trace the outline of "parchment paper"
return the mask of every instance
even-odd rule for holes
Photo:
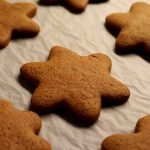
[[[111,75],[125,83],[130,88],[131,94],[129,101],[125,104],[117,107],[103,108],[100,116],[97,122],[92,126],[87,128],[85,127],[80,127],[67,121],[62,117],[56,114],[49,114],[42,116],[42,127],[40,135],[46,139],[52,144],[53,150],[101,150],[101,143],[104,138],[115,133],[129,133],[134,131],[135,124],[139,118],[150,113],[150,63],[139,56],[134,54],[123,56],[119,56],[114,53],[115,37],[110,34],[106,29],[104,25],[106,16],[114,12],[127,12],[132,4],[138,0],[110,0],[107,2],[96,4],[89,4],[84,13],[77,15],[70,12],[62,6],[42,6],[38,5],[38,11],[36,16],[34,19],[41,25],[41,32],[37,37],[29,39],[22,39],[12,40],[8,46],[0,51],[0,98],[9,99],[19,110],[28,110],[30,103],[31,94],[28,89],[23,87],[18,80],[21,65],[28,62],[39,61],[43,61],[47,60],[50,48],[56,45],[67,47],[81,55],[89,55],[87,54],[102,52],[107,54],[112,60],[113,65],[112,68]],[[11,2],[22,2],[27,1],[37,3],[37,0],[11,0]],[[144,2],[150,2],[149,0],[141,0]]]

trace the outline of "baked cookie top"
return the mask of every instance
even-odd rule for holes
[[[150,54],[150,42],[149,44],[150,38],[150,28],[149,30],[150,24],[150,5],[146,3],[140,2],[137,3],[133,4],[131,8],[129,13],[115,13],[108,16],[107,15],[106,21],[106,25],[111,28],[113,29],[117,29],[120,32],[118,36],[117,35],[116,45],[116,49],[118,53],[123,53],[130,52],[134,50],[138,50],[145,49],[143,50]]]
[[[40,30],[38,25],[32,20],[30,18],[34,16],[36,14],[37,6],[31,3],[10,3],[4,0],[0,0],[0,38],[0,48],[3,48],[8,45],[9,42],[12,36],[12,34],[23,37],[26,36],[28,37],[37,35],[37,34],[39,31]]]
[[[149,140],[150,132],[150,115],[148,115],[142,118],[138,121],[135,129],[135,133],[129,134],[119,134],[113,135],[109,137],[108,137],[103,141],[102,146],[102,150],[149,150],[150,146],[150,138]]]
[[[89,2],[89,0],[40,0],[41,5],[42,4],[55,5],[60,4],[64,5],[69,8],[69,10],[76,12],[82,12],[86,7]]]
[[[39,131],[41,127],[41,120],[38,115],[30,111],[19,111],[15,109],[13,105],[9,102],[5,100],[0,100],[0,149],[3,150],[51,150],[50,146],[47,141],[46,141],[42,138],[36,135]]]
[[[86,7],[89,1],[90,0],[65,0],[65,1],[67,4],[68,5],[71,7],[72,7],[77,10],[79,11],[83,11]]]
[[[105,103],[112,104],[120,104],[126,102],[130,94],[128,89],[126,85],[122,84],[121,82],[110,76],[111,62],[110,58],[104,54],[98,53],[100,54],[95,54],[87,56],[80,56],[74,52],[73,52],[68,49],[62,47],[56,46],[51,49],[49,57],[47,62],[36,62],[24,64],[21,68],[21,75],[30,81],[38,84],[38,85],[32,96],[31,103],[32,107],[36,109],[41,111],[54,109],[57,106],[61,104],[65,105],[76,117],[80,119],[88,122],[92,122],[96,121],[100,113],[101,107],[101,98]]]

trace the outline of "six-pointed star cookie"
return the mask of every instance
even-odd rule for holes
[[[129,52],[135,50],[141,50],[141,47],[145,51],[149,53],[150,53],[150,11],[150,5],[145,3],[140,2],[132,5],[132,6],[129,13],[118,13],[107,16],[106,21],[106,25],[111,28],[113,29],[117,29],[120,32],[117,38],[116,43],[116,49],[118,53],[124,53]]]
[[[150,148],[150,119],[150,115],[147,115],[139,120],[137,124],[135,129],[135,133],[131,134],[119,134],[113,135],[109,137],[108,137],[103,141],[102,146],[102,150],[149,150]]]
[[[70,9],[70,10],[78,12],[80,12],[84,10],[89,2],[89,0],[40,0],[40,3],[47,4],[52,4],[50,5],[55,4],[61,4],[69,7]]]
[[[46,141],[42,138],[36,135],[39,131],[41,127],[41,120],[38,115],[30,111],[19,111],[15,109],[11,103],[5,100],[0,100],[0,150],[51,150],[51,148],[47,141]]]
[[[3,48],[8,45],[13,33],[18,36],[36,36],[39,31],[40,30],[38,25],[32,20],[30,18],[34,16],[36,12],[36,5],[35,5],[31,3],[15,3],[11,4],[4,0],[1,0],[0,3],[0,36],[0,48]]]
[[[129,95],[129,91],[126,86],[109,75],[110,70],[111,66],[111,61],[109,57],[103,54],[95,54],[87,56],[88,57],[82,56],[82,57],[71,51],[65,48],[56,46],[56,47],[52,48],[50,52],[49,59],[47,62],[36,62],[24,64],[21,68],[21,73],[24,77],[33,82],[37,81],[38,86],[32,96],[31,104],[33,108],[37,109],[41,111],[50,110],[61,104],[65,105],[76,117],[89,122],[94,122],[98,117],[100,113],[101,105],[101,99],[103,99],[109,103],[120,104],[128,100]]]

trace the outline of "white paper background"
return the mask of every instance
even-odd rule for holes
[[[138,0],[111,0],[107,2],[98,4],[89,4],[85,12],[78,15],[71,13],[68,10],[61,6],[54,6],[48,7],[42,6],[38,6],[38,13],[34,19],[41,25],[41,32],[36,38],[30,39],[24,39],[12,40],[8,46],[4,49],[0,50],[0,98],[9,99],[19,110],[27,110],[30,103],[31,93],[18,82],[19,71],[22,64],[35,61],[45,61],[48,56],[50,48],[56,45],[64,46],[71,49],[81,55],[87,55],[92,53],[103,52],[111,57],[113,64],[111,74],[129,86],[131,93],[129,101],[125,104],[121,106],[102,109],[100,118],[98,120],[94,125],[88,128],[80,127],[75,126],[65,120],[61,117],[55,114],[49,114],[45,116],[42,116],[43,125],[40,134],[52,144],[53,150],[100,150],[102,141],[105,137],[115,133],[124,133],[133,132],[135,124],[139,118],[150,113],[150,108],[149,110],[150,102],[150,64],[139,56],[132,54],[125,56],[119,56],[114,53],[115,38],[108,32],[104,26],[105,18],[108,14],[115,12],[128,12],[130,5]],[[22,2],[26,0],[11,0],[11,2]],[[28,0],[32,2],[38,2],[35,0]],[[143,2],[150,2],[149,0],[143,0]]]

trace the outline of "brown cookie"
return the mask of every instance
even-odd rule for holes
[[[101,108],[101,98],[106,102],[104,103],[115,104],[120,104],[126,102],[130,94],[128,88],[123,84],[109,75],[111,67],[111,61],[109,57],[103,54],[95,54],[87,56],[81,56],[65,48],[56,46],[51,49],[48,61],[46,62],[35,62],[26,64],[21,67],[21,75],[33,83],[33,81],[39,84],[32,96],[31,103],[32,107],[36,110],[44,111],[45,110],[51,110],[55,108],[59,105],[65,105],[77,118],[90,123],[96,121],[99,116]]]
[[[102,150],[149,150],[150,148],[150,138],[149,140],[150,132],[150,115],[147,115],[138,121],[135,129],[135,133],[131,134],[119,134],[113,135],[109,137],[108,137],[103,141],[102,146]]]
[[[129,13],[117,13],[107,16],[106,20],[106,24],[108,28],[111,28],[120,32],[118,36],[117,35],[116,46],[116,52],[121,53],[125,53],[133,51],[140,51],[141,49],[145,51],[150,54],[150,42],[149,44],[150,38],[150,5],[142,2],[138,2],[138,3],[133,4],[131,8]]]
[[[47,4],[52,4],[50,5],[57,4],[61,4],[69,7],[71,10],[79,12],[83,11],[86,7],[89,1],[90,0],[40,0],[40,3]]]
[[[41,120],[39,117],[39,116],[32,112],[28,111],[19,111],[15,109],[13,105],[9,102],[5,100],[0,100],[0,150],[51,150],[50,146],[47,141],[46,141],[42,138],[36,135],[39,131],[41,127]]]
[[[75,0],[66,0],[66,2],[68,5],[74,9],[78,10],[79,11],[83,11],[86,7],[89,1],[90,0],[79,0],[81,1],[77,0],[79,1]]]
[[[0,48],[3,48],[7,46],[12,36],[13,35],[26,37],[35,36],[39,31],[40,30],[39,27],[34,21],[29,18],[32,18],[35,14],[37,9],[36,5],[35,5],[31,3],[8,3],[8,2],[4,0],[0,0],[0,38]]]

